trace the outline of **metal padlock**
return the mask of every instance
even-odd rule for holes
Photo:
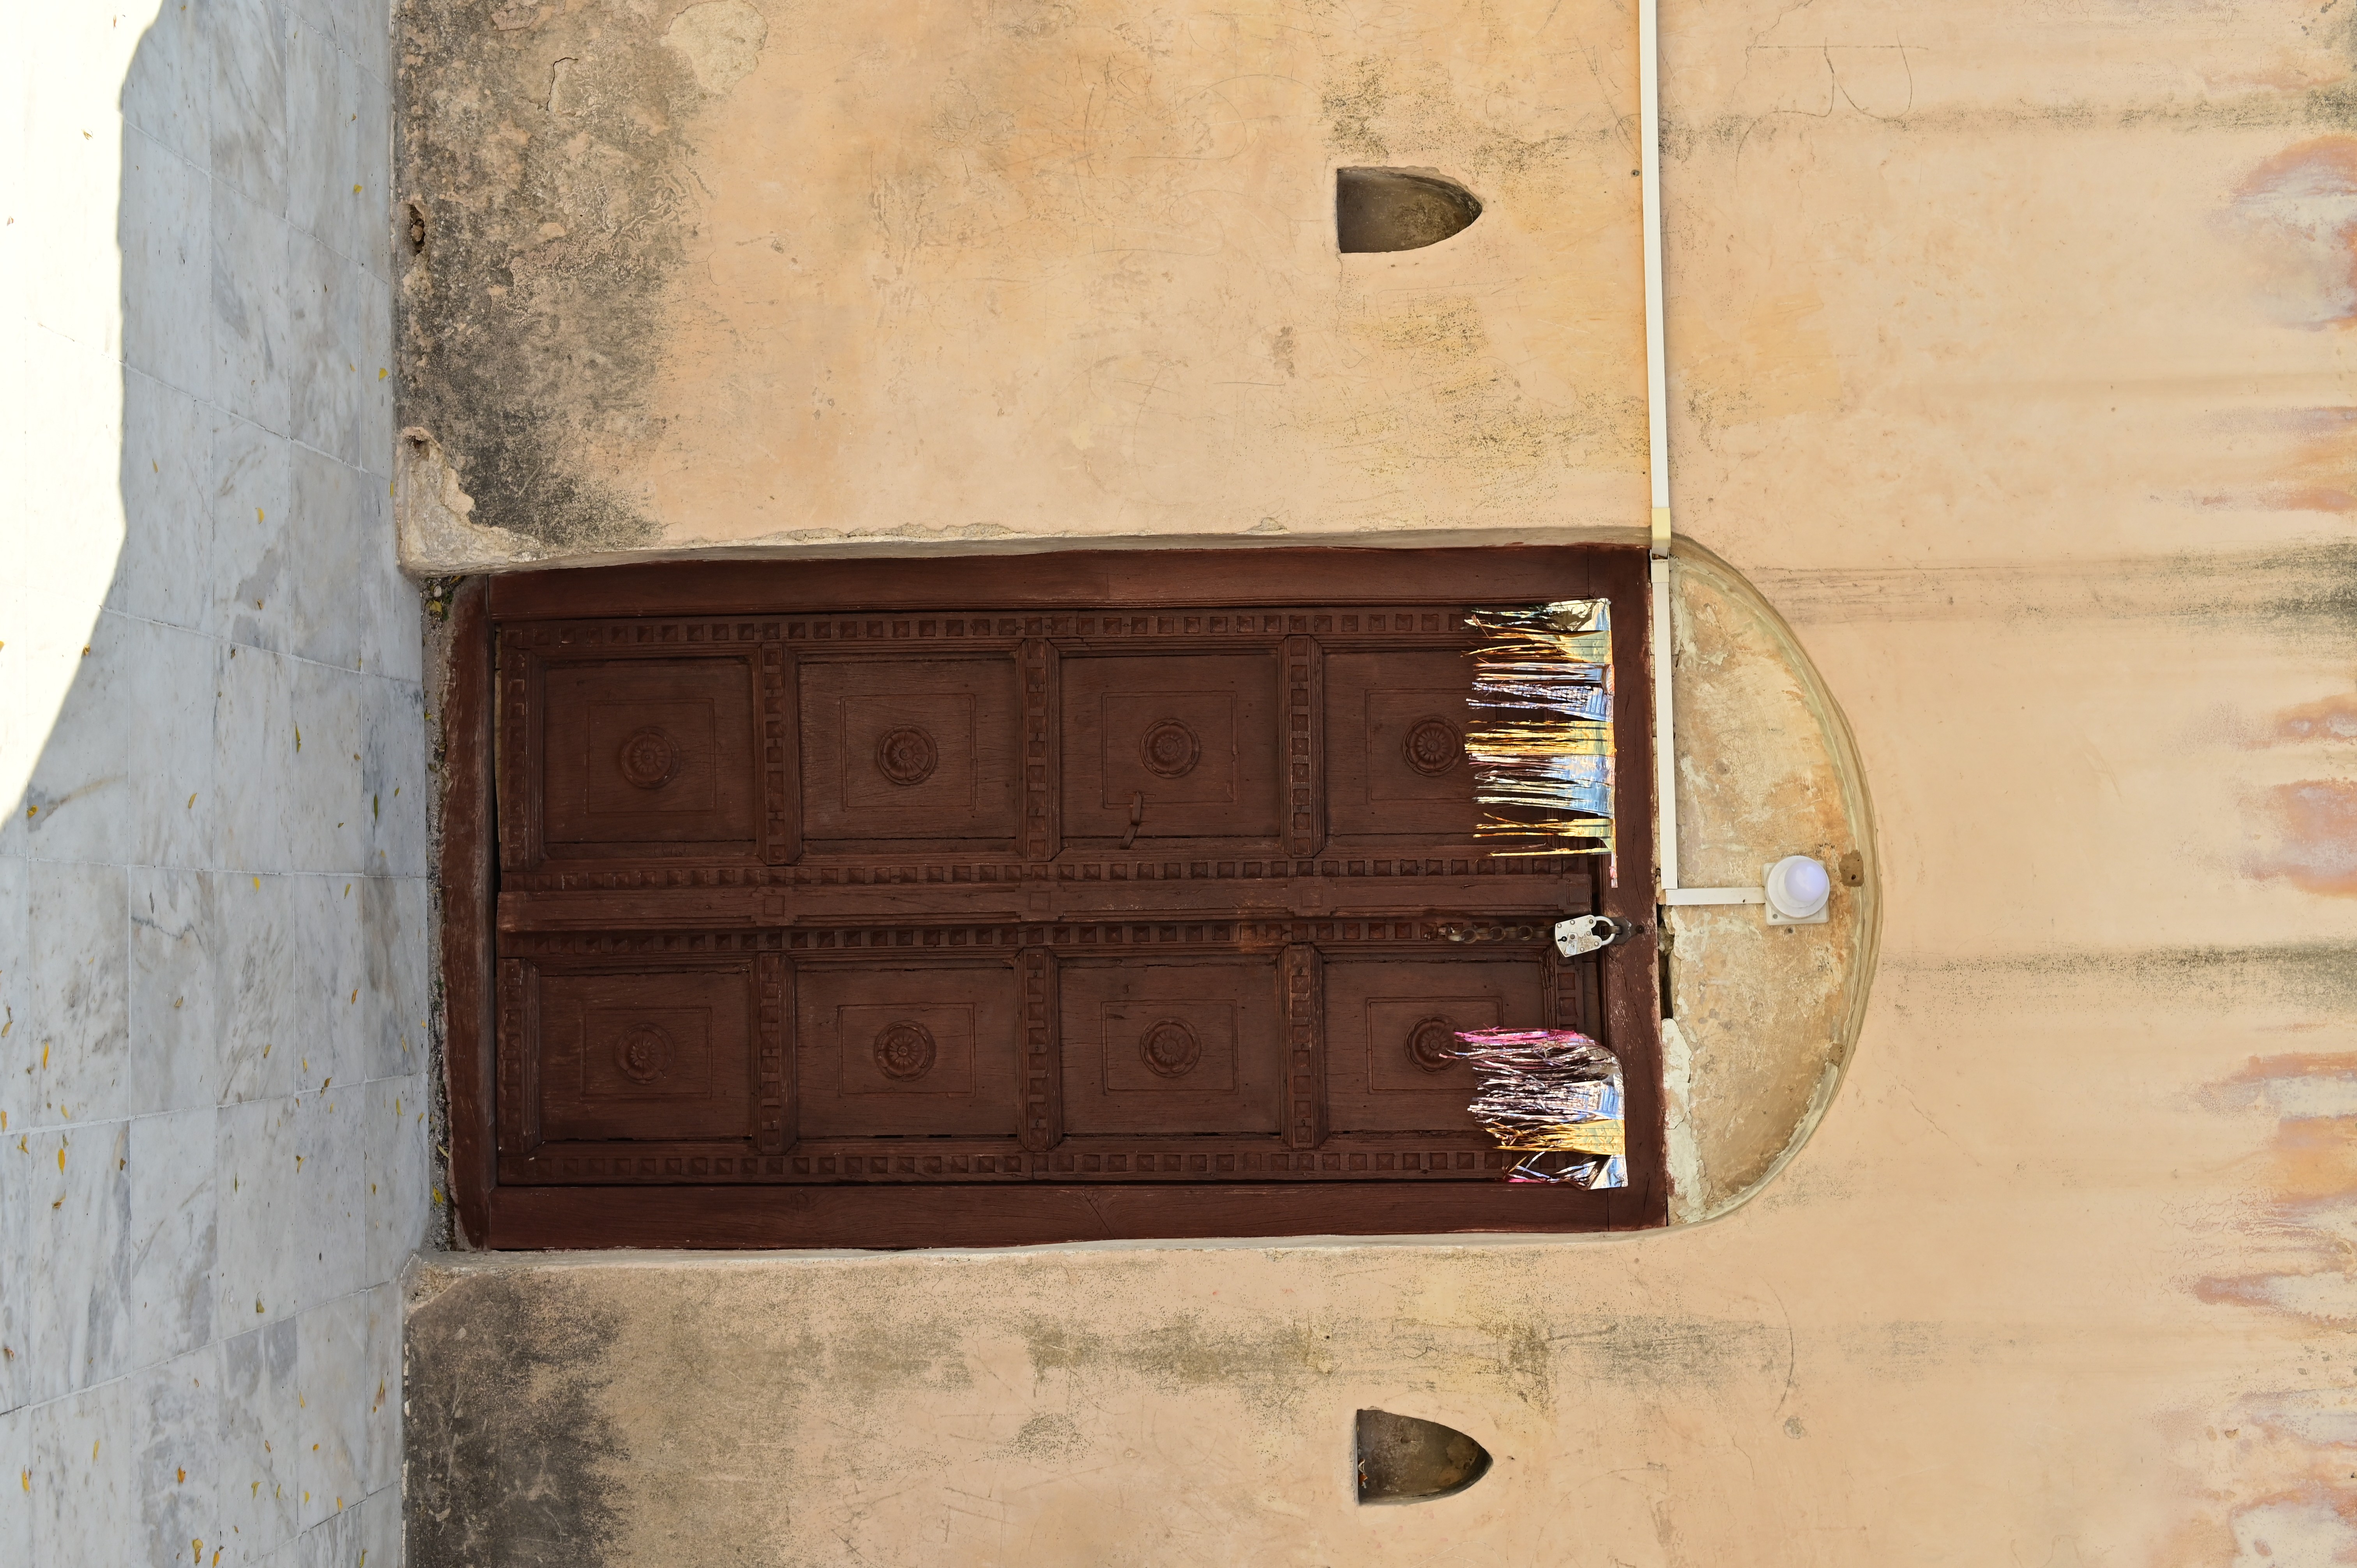
[[[1563,920],[1555,925],[1553,934],[1557,950],[1565,958],[1574,958],[1598,951],[1632,935],[1636,928],[1630,922],[1608,915],[1591,914]]]

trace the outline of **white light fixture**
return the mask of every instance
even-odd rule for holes
[[[1768,923],[1787,925],[1826,923],[1832,880],[1824,865],[1813,857],[1797,854],[1787,856],[1766,868],[1764,882]]]

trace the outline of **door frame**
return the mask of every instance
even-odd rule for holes
[[[1650,603],[1644,547],[1590,545],[1429,549],[1269,548],[1219,551],[1089,551],[1010,555],[829,560],[717,560],[537,571],[468,580],[451,596],[442,703],[441,964],[452,1201],[461,1244],[495,1249],[578,1248],[587,1233],[616,1248],[830,1248],[986,1247],[1116,1240],[1598,1232],[1663,1225],[1669,1191],[1660,1043],[1661,981],[1656,924]],[[1620,857],[1618,884],[1599,889],[1599,908],[1632,923],[1638,933],[1600,955],[1603,1009],[1626,1081],[1629,1187],[1607,1193],[1502,1182],[1432,1185],[1354,1180],[1268,1186],[1114,1185],[562,1187],[500,1186],[495,1160],[495,903],[498,884],[495,624],[519,620],[817,610],[1090,610],[1116,604],[1335,605],[1458,598],[1467,603],[1530,603],[1585,594],[1594,579],[1614,604],[1615,730],[1644,739],[1644,754],[1624,746],[1614,794]]]

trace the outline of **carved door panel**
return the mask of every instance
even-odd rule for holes
[[[945,1241],[1001,1236],[990,1215],[1039,1212],[1067,1190],[1256,1192],[1358,1186],[1418,1229],[1409,1189],[1494,1182],[1504,1162],[1469,1113],[1470,1072],[1448,1054],[1459,1029],[1575,1026],[1617,1045],[1651,1104],[1650,972],[1627,972],[1618,1014],[1599,960],[1558,961],[1546,939],[1554,920],[1600,907],[1645,915],[1644,816],[1623,829],[1618,886],[1600,858],[1498,854],[1474,837],[1466,607],[1641,581],[1600,552],[1547,552],[1554,581],[1508,591],[1494,566],[1353,574],[1322,602],[1276,605],[1225,571],[1138,577],[1127,600],[1031,585],[1017,571],[865,566],[704,580],[708,610],[663,600],[676,575],[576,573],[538,596],[511,587],[497,628],[499,866],[495,1156],[497,1190],[608,1194],[677,1189],[657,1206],[755,1204],[764,1240],[812,1240],[866,1190],[959,1189],[937,1224],[909,1197],[875,1222]],[[1148,1233],[1265,1232],[1288,1211],[1318,1229],[1377,1229],[1355,1207],[1233,1208],[1141,1219]],[[781,1210],[721,1190],[811,1192]],[[1604,1208],[1555,1200],[1563,1224],[1600,1223]],[[1644,768],[1645,736],[1623,727],[1622,770]],[[1400,585],[1449,587],[1453,598],[1389,599]],[[1622,624],[1640,622],[1641,594],[1615,595]]]

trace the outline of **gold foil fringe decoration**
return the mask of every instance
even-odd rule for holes
[[[1620,1066],[1612,1052],[1583,1034],[1569,1030],[1481,1030],[1458,1033],[1460,1048],[1451,1054],[1473,1065],[1479,1090],[1469,1110],[1504,1149],[1520,1156],[1507,1173],[1507,1180],[1571,1185],[1594,1191],[1628,1186],[1623,1085]]]
[[[1473,720],[1464,748],[1476,771],[1477,836],[1514,841],[1491,850],[1493,854],[1615,854],[1613,819],[1612,661],[1609,600],[1596,598],[1471,611],[1469,623],[1490,637],[1474,653]]]

